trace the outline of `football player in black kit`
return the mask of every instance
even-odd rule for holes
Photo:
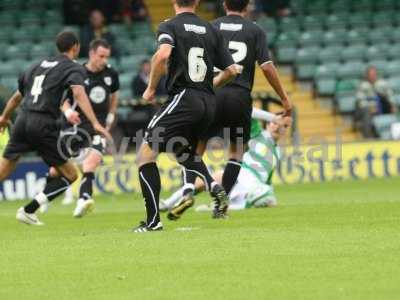
[[[107,62],[111,54],[111,47],[109,43],[102,39],[97,39],[90,42],[89,53],[89,61],[83,65],[86,73],[85,88],[95,114],[101,125],[105,127],[109,130],[114,122],[118,103],[119,77],[117,71],[112,68]],[[96,133],[88,119],[82,113],[81,109],[78,106],[77,111],[81,117],[81,123],[65,130],[61,133],[64,138],[64,142],[68,144],[67,149],[72,157],[77,157],[76,161],[80,166],[83,173],[79,190],[79,196],[73,216],[78,218],[83,216],[94,207],[94,201],[92,197],[93,191],[93,182],[95,178],[95,172],[102,160],[103,153],[105,152],[105,139]],[[70,92],[62,108],[65,116],[75,111],[76,104]],[[66,193],[72,193],[71,188]],[[70,123],[66,126],[70,127]]]
[[[109,134],[96,118],[84,89],[85,72],[82,66],[72,61],[79,55],[80,45],[75,33],[70,32],[61,32],[56,39],[56,44],[60,54],[55,57],[45,59],[34,65],[21,75],[18,81],[18,89],[9,100],[0,118],[0,130],[9,125],[12,112],[21,104],[21,109],[12,128],[9,142],[3,154],[3,158],[0,162],[0,181],[4,180],[15,168],[19,159],[25,152],[36,151],[49,166],[54,166],[60,176],[48,176],[44,190],[40,193],[28,204],[17,211],[16,219],[23,223],[34,225],[42,225],[35,213],[40,206],[54,199],[65,191],[77,178],[77,173],[74,165],[70,162],[60,153],[58,145],[59,133],[59,127],[57,121],[61,114],[60,107],[67,92],[71,90],[80,107],[89,120],[96,131],[106,137],[111,138]],[[76,112],[68,115],[68,120],[73,123],[80,122]]]
[[[159,49],[152,58],[152,67],[149,84],[143,95],[144,100],[153,101],[159,80],[166,71],[166,66],[168,62],[167,88],[169,93],[169,99],[155,115],[148,125],[145,137],[145,141],[141,146],[137,158],[139,169],[139,176],[142,192],[145,200],[147,219],[132,231],[137,232],[144,232],[162,230],[159,211],[159,197],[161,186],[159,171],[155,162],[159,152],[170,152],[174,153],[178,161],[182,165],[190,172],[197,174],[206,184],[207,189],[221,208],[221,212],[228,204],[228,199],[224,190],[211,176],[205,164],[196,154],[197,141],[204,133],[210,125],[214,118],[216,102],[212,85],[220,86],[233,79],[237,74],[237,70],[231,55],[224,44],[222,35],[212,25],[198,17],[195,13],[199,0],[173,0],[176,16],[160,24],[158,32]],[[213,79],[213,71],[214,65],[223,71]]]
[[[252,107],[251,91],[253,87],[255,70],[255,63],[259,65],[268,81],[280,98],[285,112],[284,122],[288,125],[290,124],[291,104],[287,95],[280,81],[278,73],[270,57],[267,45],[266,33],[253,22],[245,18],[247,11],[249,0],[225,0],[224,5],[227,15],[212,22],[213,26],[223,35],[226,47],[228,47],[236,64],[243,66],[241,74],[222,88],[216,90],[217,106],[215,121],[206,135],[206,139],[217,135],[223,128],[229,130],[230,143],[229,152],[229,158],[223,174],[222,185],[228,195],[236,183],[241,167],[242,158],[250,138]],[[183,194],[182,201],[169,212],[168,218],[172,220],[179,219],[183,212],[194,204],[194,184],[197,174],[185,171],[183,173],[185,184],[188,187]],[[201,143],[198,148],[198,153],[203,154],[205,150],[205,143]],[[218,206],[214,210],[214,215],[218,213]]]

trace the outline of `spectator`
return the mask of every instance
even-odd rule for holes
[[[151,68],[151,65],[149,60],[144,60],[141,64],[140,69],[138,74],[133,78],[131,86],[132,92],[133,97],[141,97],[144,92],[146,89],[149,81],[149,77]],[[165,78],[162,78],[157,89],[156,94],[156,95],[160,96],[168,94],[167,93],[165,85]]]
[[[148,10],[146,5],[143,0],[124,0],[123,3],[122,10],[122,14],[123,18],[126,23],[130,24],[134,21],[144,21],[148,20],[149,16]]]
[[[270,16],[284,17],[289,15],[291,14],[290,7],[290,0],[272,0],[268,1],[260,0],[255,0],[255,7],[256,11],[261,12],[263,12]]]
[[[388,82],[383,79],[379,79],[377,70],[375,66],[370,66],[366,72],[366,78],[360,84],[356,95],[357,101],[357,108],[355,117],[356,123],[360,123],[359,126],[362,132],[365,137],[370,137],[374,136],[372,124],[372,116],[377,115],[394,113],[398,110],[395,105],[393,92]]]
[[[115,57],[119,58],[119,52],[116,46],[115,36],[109,31],[105,25],[105,21],[104,16],[100,10],[93,10],[90,15],[90,20],[89,18],[90,23],[82,28],[80,40],[81,40],[81,52],[80,50],[81,57],[86,57],[89,52],[89,45],[92,40],[100,38],[105,39],[111,46],[112,52]]]

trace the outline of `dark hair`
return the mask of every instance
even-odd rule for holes
[[[63,31],[58,34],[56,38],[56,44],[58,51],[62,53],[67,52],[74,46],[79,44],[79,42],[78,38],[74,32],[70,31]]]
[[[109,42],[104,39],[95,39],[91,41],[89,46],[89,50],[93,50],[95,51],[100,47],[106,48],[107,49],[111,49],[111,46]]]
[[[227,9],[232,11],[239,12],[243,11],[248,5],[249,4],[249,0],[226,0],[224,1],[227,8]]]
[[[194,5],[196,1],[197,0],[176,0],[177,5],[180,7],[189,7]]]

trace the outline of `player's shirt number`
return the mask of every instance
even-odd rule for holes
[[[42,86],[46,75],[39,75],[34,78],[34,81],[31,90],[31,95],[34,96],[33,103],[35,103],[38,101],[38,97],[42,94],[43,91]]]
[[[229,49],[235,51],[232,55],[232,57],[235,63],[239,63],[245,59],[247,55],[247,46],[246,44],[242,42],[230,41],[229,44]]]
[[[188,63],[189,73],[190,79],[194,82],[203,82],[206,76],[207,70],[207,66],[204,60],[204,49],[199,47],[193,47],[189,50],[188,57]]]

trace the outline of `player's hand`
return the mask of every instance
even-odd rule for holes
[[[98,123],[96,124],[94,124],[93,127],[95,131],[104,137],[109,141],[113,141],[111,134],[100,124]]]
[[[236,64],[234,66],[237,73],[237,74],[241,74],[243,71],[244,67],[242,65]]]
[[[77,125],[81,123],[81,120],[78,112],[71,110],[72,111],[67,111],[65,114],[65,116],[68,122],[73,125]]]
[[[0,116],[0,133],[3,133],[7,127],[11,125],[11,121],[7,118],[3,116]]]
[[[150,102],[154,102],[156,92],[157,91],[150,88],[147,88],[143,94],[143,99],[146,101]]]

